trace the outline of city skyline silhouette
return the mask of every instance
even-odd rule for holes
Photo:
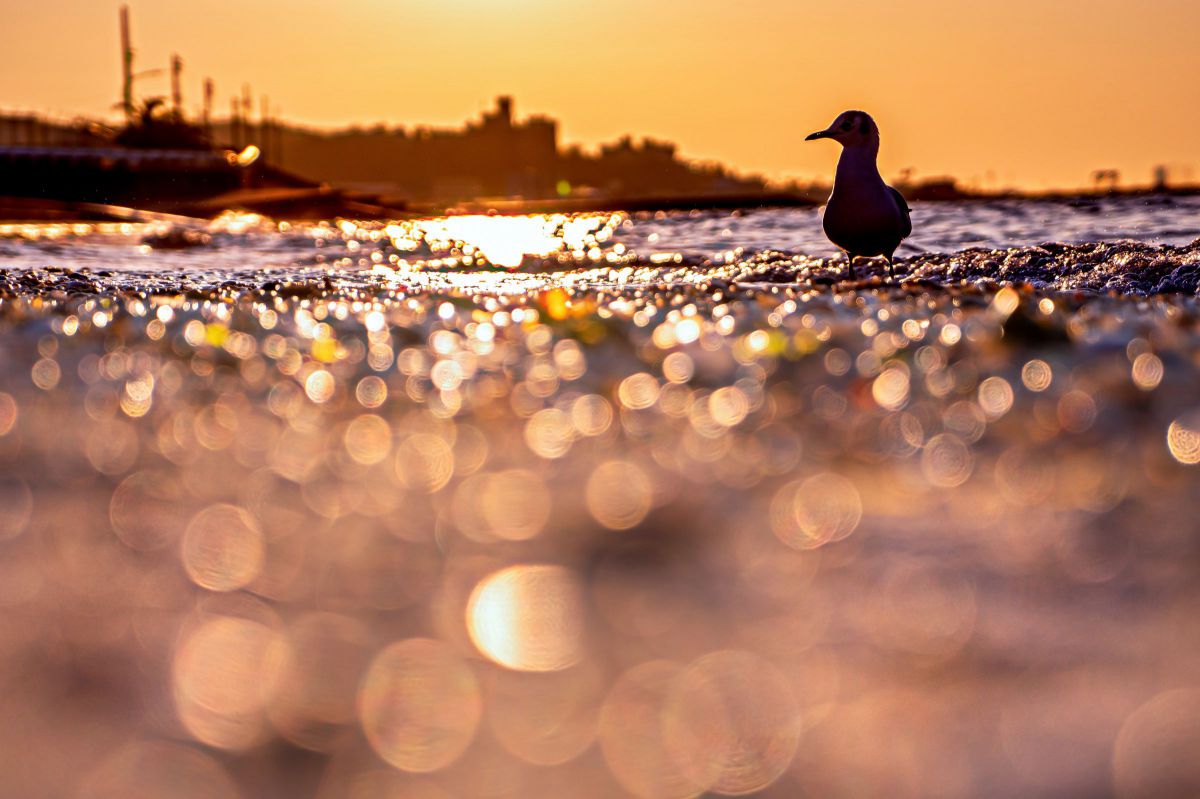
[[[874,24],[857,33],[849,10],[762,0],[732,10],[705,0],[683,10],[675,3],[550,6],[541,0],[528,0],[510,8],[478,0],[454,4],[397,4],[355,0],[328,25],[312,3],[268,0],[240,5],[235,17],[219,3],[132,5],[137,69],[161,71],[138,80],[138,94],[168,96],[171,55],[182,54],[184,105],[193,113],[200,107],[205,77],[215,80],[217,114],[249,83],[292,123],[327,128],[362,125],[453,127],[481,112],[495,95],[514,95],[525,108],[561,119],[563,142],[594,148],[628,134],[677,142],[682,153],[776,180],[811,179],[828,171],[828,156],[798,146],[801,135],[847,107],[865,107],[888,126],[880,164],[890,175],[911,167],[920,175],[950,174],[983,187],[1066,188],[1087,186],[1095,170],[1115,169],[1127,181],[1148,183],[1159,164],[1182,176],[1197,166],[1191,131],[1200,123],[1196,88],[1172,77],[1200,72],[1200,55],[1183,40],[1200,19],[1194,4],[1158,0],[1136,10],[1112,0],[1095,3],[952,4],[922,0],[895,10],[872,0],[860,9]],[[8,45],[0,54],[0,108],[114,119],[120,90],[116,22],[117,4],[52,0],[50,9],[17,8],[7,13]]]

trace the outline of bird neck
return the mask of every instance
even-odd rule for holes
[[[861,181],[865,179],[872,179],[882,180],[878,171],[877,163],[878,143],[872,145],[850,146],[843,148],[837,167],[836,176],[836,181]]]

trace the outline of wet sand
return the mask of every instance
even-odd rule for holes
[[[1104,295],[1124,280],[1179,281],[1192,274],[1197,249],[1127,244],[973,253],[907,261],[907,284],[840,283],[827,261],[771,252],[725,264],[680,262],[560,267],[556,272],[436,271],[387,260],[354,272],[318,266],[219,275],[71,268],[6,273],[0,288],[0,696],[0,770],[7,795],[268,797],[683,796],[1186,796],[1200,789],[1200,653],[1197,501],[1200,425],[1197,303],[1189,296]],[[1052,263],[1074,266],[1049,280]]]

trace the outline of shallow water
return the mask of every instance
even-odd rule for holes
[[[922,253],[951,253],[971,247],[992,249],[1030,246],[1049,241],[1069,243],[1127,240],[1156,244],[1185,245],[1200,237],[1200,197],[1160,197],[1142,198],[1123,197],[1074,200],[1013,200],[913,204],[914,235],[898,251],[899,258]],[[703,257],[738,248],[747,252],[778,250],[827,257],[837,254],[820,229],[820,210],[775,210],[744,212],[734,218],[727,214],[669,215],[663,220],[646,219],[638,221],[619,238],[636,251],[648,251],[657,247]]]
[[[183,251],[140,243],[168,226],[6,229],[0,323],[0,770],[5,791],[24,797],[564,797],[741,795],[847,797],[1195,796],[1200,712],[1200,525],[1200,330],[1193,277],[1198,248],[1158,237],[1188,216],[1160,220],[1148,242],[993,248],[907,259],[905,283],[830,284],[837,271],[798,242],[812,214],[791,212],[654,219],[618,215],[286,227],[233,215],[199,231],[209,242]],[[718,259],[700,228],[722,221],[748,234],[774,218],[791,232]],[[649,252],[629,243],[655,226],[689,240]],[[1165,296],[1098,296],[1107,288],[1146,293],[1168,286]]]
[[[579,280],[595,283],[631,282],[683,284],[707,279],[714,269],[724,269],[727,278],[751,275],[767,264],[801,274],[795,279],[843,275],[844,265],[820,230],[820,211],[808,209],[769,209],[752,211],[643,214],[590,214],[514,217],[458,217],[378,223],[279,224],[253,215],[228,214],[212,223],[153,222],[87,225],[0,225],[0,268],[26,271],[53,268],[119,273],[99,286],[133,286],[137,275],[158,286],[213,287],[230,280],[276,280],[325,272],[338,279],[360,278],[390,267],[406,273],[433,270],[470,271],[485,265],[535,274],[577,270]],[[1165,291],[1195,293],[1196,250],[1185,247],[1200,239],[1200,197],[1163,196],[918,204],[914,211],[915,235],[899,250],[903,273],[945,283],[968,279],[1024,280],[1048,288],[1153,293]],[[544,277],[505,280],[508,289],[520,293],[550,284]],[[1074,244],[1108,243],[1106,248],[1039,250],[1047,242]],[[864,264],[862,274],[880,274],[880,264]],[[630,269],[623,277],[604,273]]]

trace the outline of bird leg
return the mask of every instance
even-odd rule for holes
[[[886,256],[888,264],[890,278],[893,279],[895,278],[895,269],[893,259],[893,255]]]
[[[855,280],[854,255],[847,253],[847,280]]]

